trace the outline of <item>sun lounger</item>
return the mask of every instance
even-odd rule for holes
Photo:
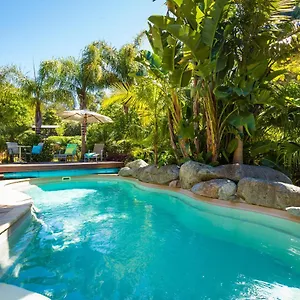
[[[71,160],[73,161],[76,154],[77,149],[77,145],[75,144],[67,144],[67,146],[65,151],[66,152],[62,154],[58,154],[54,155],[54,158],[57,158],[59,160],[65,160],[66,163],[69,156],[70,158],[71,156]]]

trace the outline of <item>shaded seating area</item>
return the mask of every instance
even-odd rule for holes
[[[77,153],[77,145],[75,144],[67,144],[67,146],[64,153],[59,153],[54,155],[54,159],[57,159],[59,161],[63,161],[67,162],[68,158],[71,158],[72,163],[73,162],[75,157]]]
[[[88,151],[90,152],[84,154],[84,161],[88,161],[95,160],[97,162],[99,159],[100,157],[100,161],[103,161],[104,148],[104,144],[102,143],[99,144],[95,144],[94,147],[93,152]]]
[[[16,156],[18,160],[18,162],[26,161],[24,162],[31,162],[33,157],[36,155],[40,155],[42,152],[44,143],[40,143],[37,145],[31,146],[33,147],[29,146],[18,145],[18,143],[14,142],[6,142],[7,148],[7,152],[11,162],[13,162]]]

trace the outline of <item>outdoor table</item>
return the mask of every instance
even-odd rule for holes
[[[32,147],[30,146],[22,146],[18,145],[19,153],[19,161],[22,161],[22,156],[21,158],[22,152],[22,147],[23,149],[30,148]]]

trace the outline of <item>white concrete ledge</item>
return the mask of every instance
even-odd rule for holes
[[[4,300],[48,300],[51,299],[47,297],[24,289],[19,287],[2,283],[0,283],[0,298]]]
[[[13,185],[9,185],[13,182],[8,181],[8,182],[1,183],[0,188],[0,208],[3,207],[7,208],[7,213],[3,213],[0,215],[0,241],[2,240],[1,235],[7,231],[10,228],[20,219],[29,212],[32,206],[33,202],[31,197],[20,191],[13,189]]]

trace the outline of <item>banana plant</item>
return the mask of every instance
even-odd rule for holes
[[[218,128],[218,101],[213,92],[218,82],[218,74],[226,68],[227,64],[227,56],[223,55],[224,41],[228,30],[225,25],[224,21],[230,10],[230,1],[226,0],[213,1],[181,0],[167,0],[168,12],[167,16],[151,16],[149,19],[150,25],[150,33],[152,37],[152,46],[159,55],[163,57],[163,61],[167,62],[172,75],[191,87],[194,102],[201,101],[204,109],[204,113],[206,121],[206,137],[207,151],[212,154],[212,162],[216,162],[219,156],[220,138],[220,128]],[[179,43],[183,50],[179,59],[174,56],[174,49]],[[195,114],[200,113],[195,104]],[[191,85],[191,79],[193,79],[193,83]]]
[[[153,40],[148,32],[149,40],[156,52],[155,54],[149,51],[141,51],[137,59],[146,69],[146,74],[141,74],[146,78],[150,76],[155,80],[160,89],[165,100],[168,118],[168,124],[171,146],[176,156],[178,157],[177,150],[179,148],[181,155],[185,158],[191,157],[191,152],[189,144],[190,136],[186,135],[183,129],[184,119],[183,107],[184,103],[184,95],[180,88],[186,86],[189,82],[190,79],[186,80],[187,73],[191,71],[182,68],[179,64],[175,66],[173,60],[167,59],[162,54],[165,50],[157,50],[156,44],[157,42],[157,37]],[[174,45],[173,54],[178,59],[180,59],[180,45]],[[159,32],[154,31],[159,38],[162,43],[162,40]],[[139,73],[137,75],[142,76]],[[178,146],[177,148],[177,140],[178,142]]]
[[[233,162],[243,163],[243,141],[245,136],[251,136],[255,128],[255,120],[260,111],[267,106],[284,107],[285,103],[283,99],[278,98],[274,94],[275,89],[273,83],[274,79],[286,72],[285,68],[279,69],[273,68],[274,64],[278,61],[283,59],[299,48],[300,35],[297,27],[285,13],[293,9],[293,1],[267,1],[263,2],[259,0],[245,0],[236,2],[240,5],[233,8],[234,15],[231,19],[231,29],[229,34],[227,35],[226,46],[230,51],[229,59],[233,60],[232,70],[223,77],[223,83],[215,88],[214,92],[216,96],[224,101],[231,102],[232,106],[236,108],[237,112],[227,122],[237,130],[235,141],[236,148],[233,157]]]
[[[272,71],[272,67],[275,61],[282,58],[299,46],[299,29],[296,23],[291,23],[286,13],[292,10],[294,1],[290,0],[274,0],[270,1],[252,0],[240,0],[236,1],[228,0],[211,1],[191,0],[167,0],[168,12],[166,16],[152,16],[148,19],[152,25],[148,34],[152,37],[152,46],[164,62],[168,62],[171,71],[176,74],[176,60],[171,50],[175,38],[176,44],[181,43],[184,50],[178,63],[189,70],[194,83],[193,93],[199,97],[204,110],[206,126],[207,151],[212,153],[212,162],[218,161],[223,129],[220,125],[220,117],[223,107],[230,103],[227,110],[236,112],[228,121],[228,126],[235,126],[238,132],[236,136],[237,142],[237,151],[234,155],[234,161],[242,163],[243,155],[242,151],[243,145],[242,137],[247,133],[248,124],[241,120],[248,114],[246,119],[254,124],[255,118],[255,111],[259,105],[272,102],[272,96],[268,85],[275,77],[281,75],[285,70]],[[181,69],[180,74],[184,74]]]

